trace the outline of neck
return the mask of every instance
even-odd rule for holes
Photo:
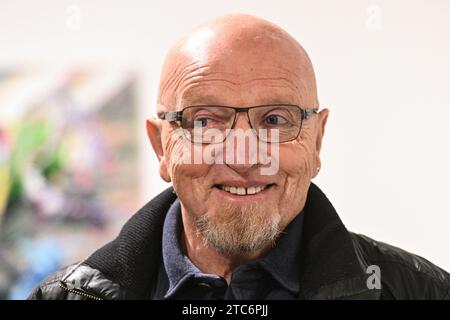
[[[241,264],[253,260],[255,260],[265,255],[271,249],[271,243],[259,250],[248,253],[235,255],[223,253],[204,241],[198,234],[192,220],[190,219],[183,213],[182,216],[183,220],[182,247],[183,251],[189,258],[195,266],[205,273],[218,275],[224,278],[228,284],[230,283],[233,270]]]

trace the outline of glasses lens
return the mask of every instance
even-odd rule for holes
[[[186,130],[187,136],[192,142],[201,143],[218,143],[224,141],[227,129],[231,128],[234,118],[234,109],[225,107],[215,106],[192,106],[184,109],[181,124],[182,128]]]
[[[300,108],[296,106],[282,105],[284,106],[268,106],[256,107],[249,110],[249,116],[251,123],[259,138],[260,139],[266,142],[277,143],[289,141],[295,139],[299,134],[301,127],[302,118],[301,114],[302,112]]]

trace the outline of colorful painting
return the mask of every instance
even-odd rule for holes
[[[6,70],[0,73],[0,299],[23,299],[37,283],[52,271],[86,257],[94,250],[114,237],[121,225],[137,207],[138,198],[138,167],[136,119],[135,78],[131,73],[121,70],[72,68],[60,70]]]

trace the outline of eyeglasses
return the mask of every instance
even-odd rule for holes
[[[233,129],[236,123],[236,114],[240,112],[246,112],[249,124],[255,134],[260,140],[270,143],[281,143],[294,140],[299,136],[303,121],[309,118],[319,110],[316,108],[312,109],[302,108],[296,105],[284,104],[276,104],[274,105],[261,105],[244,108],[213,105],[203,105],[189,106],[180,111],[174,112],[163,112],[158,114],[158,118],[164,120],[171,122],[180,122],[180,125],[184,132],[187,139],[194,143],[219,143],[225,140],[230,130]],[[217,138],[217,132],[221,133],[221,138]],[[273,134],[274,130],[279,134]]]

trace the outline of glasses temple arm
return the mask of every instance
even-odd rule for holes
[[[303,119],[307,119],[318,112],[318,108],[314,108],[312,109],[304,109],[303,112]]]
[[[158,114],[157,116],[159,119],[166,120],[170,122],[179,121],[181,121],[182,117],[182,111],[177,111],[179,112],[163,112]]]

